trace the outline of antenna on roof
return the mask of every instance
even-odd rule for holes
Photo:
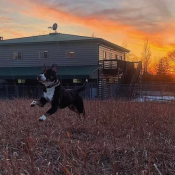
[[[57,32],[57,27],[58,27],[57,23],[54,23],[52,27],[47,27],[50,29],[54,30],[56,34]]]

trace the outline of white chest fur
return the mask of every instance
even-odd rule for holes
[[[48,92],[44,92],[44,96],[50,103],[52,100],[54,95],[55,89],[55,87],[51,87],[53,88],[47,88],[46,91]]]

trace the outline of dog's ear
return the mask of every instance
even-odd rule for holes
[[[58,68],[56,64],[53,64],[51,68],[53,72],[54,71],[56,74],[58,72]]]
[[[44,73],[47,69],[47,68],[44,63],[42,70]]]

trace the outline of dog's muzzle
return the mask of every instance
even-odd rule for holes
[[[37,78],[38,81],[41,82],[45,82],[46,80],[46,78],[41,75],[40,74]]]

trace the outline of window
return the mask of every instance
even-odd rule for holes
[[[25,79],[18,79],[18,84],[24,84],[25,83]]]
[[[112,53],[109,54],[109,59],[112,59]]]
[[[73,83],[82,83],[82,80],[78,79],[73,79]]]
[[[75,51],[67,51],[66,56],[68,58],[75,58]]]
[[[20,52],[13,52],[13,59],[22,59],[22,53]]]
[[[116,53],[115,58],[116,59],[118,59],[118,55]]]
[[[120,56],[120,60],[122,60],[122,56]]]
[[[39,54],[39,58],[42,59],[48,58],[48,51],[40,51]]]
[[[103,51],[103,59],[106,59],[106,51]]]

